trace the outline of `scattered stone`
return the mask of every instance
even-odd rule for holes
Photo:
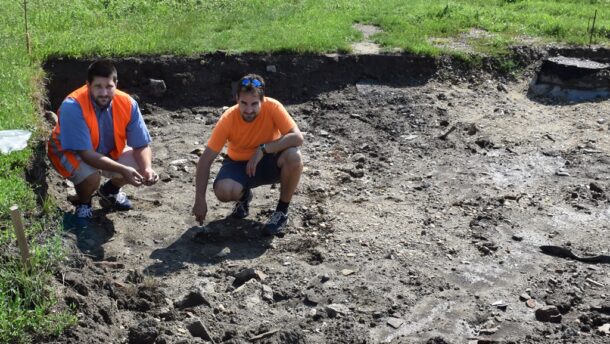
[[[531,297],[528,293],[522,293],[519,297],[520,301],[523,301],[524,302],[532,298]]]
[[[174,302],[174,307],[179,309],[184,308],[191,308],[195,307],[206,304],[204,305],[210,306],[210,302],[204,297],[203,292],[200,288],[196,288],[191,291],[179,300]]]
[[[537,303],[536,303],[535,299],[530,299],[525,302],[527,307],[532,308],[532,309],[536,307]]]
[[[361,153],[356,153],[358,154],[354,154],[351,159],[354,162],[358,162],[362,163],[366,162],[366,157],[365,155]]]
[[[554,173],[558,176],[570,176],[570,174],[566,171],[564,169],[560,169]]]
[[[161,172],[159,175],[161,181],[166,182],[170,182],[172,180],[172,176],[169,174],[165,172]]]
[[[550,322],[557,323],[561,322],[562,318],[562,316],[559,310],[556,306],[546,306],[541,308],[540,308],[535,311],[535,316],[538,321],[545,322]]]
[[[320,282],[323,283],[324,283],[330,280],[330,276],[327,274],[325,274],[320,277]]]
[[[355,273],[355,271],[348,269],[344,269],[341,271],[342,275],[347,276],[351,275]]]
[[[327,314],[330,318],[334,318],[338,316],[339,315],[346,315],[350,313],[349,308],[346,306],[342,304],[330,304],[325,307],[326,312]]]
[[[392,327],[396,329],[397,329],[405,322],[402,319],[393,317],[389,317],[387,321],[387,324]]]
[[[277,69],[275,65],[267,65],[266,67],[266,71],[272,73],[276,73],[277,71]]]
[[[490,328],[482,329],[478,332],[482,335],[491,335],[496,333],[499,329],[498,327],[492,327],[494,328]]]
[[[215,342],[211,335],[209,331],[201,320],[197,320],[187,325],[187,329],[193,337],[203,338],[202,339],[215,343]]]
[[[231,249],[228,247],[224,247],[224,248],[214,256],[217,258],[223,258],[227,256],[231,253]]]
[[[495,301],[497,302],[492,303],[492,306],[494,306],[503,311],[507,311],[506,310],[508,306],[508,305],[503,302],[502,300]]]
[[[309,304],[314,306],[322,303],[322,300],[320,296],[316,294],[312,291],[306,291],[305,294],[305,302]]]
[[[273,291],[271,287],[267,285],[263,285],[262,288],[262,299],[268,302],[274,302]]]
[[[280,331],[278,330],[280,329],[275,329],[262,333],[259,334],[249,338],[250,341],[254,341],[268,337]]]
[[[266,277],[266,275],[262,272],[258,270],[256,270],[252,268],[248,268],[242,270],[234,276],[235,278],[233,285],[236,289],[237,288],[245,283],[251,279],[256,279],[259,281],[264,281]]]
[[[164,80],[153,79],[149,79],[148,92],[155,97],[161,97],[166,93],[167,89],[166,85],[164,81]]]
[[[523,240],[523,236],[522,235],[514,234],[512,237],[512,239],[519,242]]]
[[[604,287],[604,284],[601,283],[591,279],[592,278],[586,278],[586,280],[585,281],[589,283],[598,287]]]
[[[170,165],[173,166],[179,165],[183,165],[187,163],[188,163],[188,159],[178,159],[170,162]]]
[[[610,323],[608,323],[598,327],[598,331],[606,335],[610,335]]]

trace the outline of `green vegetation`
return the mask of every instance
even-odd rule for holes
[[[462,57],[472,52],[501,56],[512,42],[531,41],[588,44],[593,15],[598,9],[594,42],[606,45],[610,42],[610,0],[359,0],[319,1],[315,0],[27,0],[32,53],[29,57],[26,51],[22,0],[0,0],[0,129],[29,129],[35,132],[40,123],[38,112],[43,79],[40,64],[50,56],[96,56],[100,55],[185,54],[219,51],[231,52],[348,52],[351,44],[362,39],[362,34],[351,26],[355,23],[376,25],[384,30],[371,38],[388,50],[397,48],[416,53],[436,55],[448,51]],[[14,259],[4,255],[0,275],[0,342],[29,341],[29,334],[50,334],[59,331],[73,319],[61,313],[53,313],[53,296],[46,288],[48,279],[61,255],[57,254],[60,243],[56,240],[35,244],[37,233],[57,227],[46,214],[52,213],[53,203],[49,200],[37,200],[31,187],[23,178],[25,167],[34,152],[27,150],[0,157],[0,252],[10,252],[4,248],[15,246],[8,207],[15,203],[26,212],[29,236],[35,249],[33,273],[27,274]],[[516,67],[510,59],[501,59],[500,66],[508,71]],[[470,47],[470,51],[451,51],[456,43]]]

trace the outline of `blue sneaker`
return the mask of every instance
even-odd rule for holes
[[[288,215],[280,211],[275,211],[271,216],[266,224],[264,228],[266,234],[271,235],[277,235],[281,233],[286,225],[288,220]]]
[[[131,210],[133,207],[131,201],[127,197],[125,193],[120,189],[119,189],[118,193],[114,194],[107,194],[103,192],[103,188],[99,188],[98,194],[100,197],[100,201],[99,199],[100,205],[104,208],[110,208],[115,209],[121,211]]]
[[[77,206],[76,204],[75,212],[74,212],[77,219],[88,219],[92,218],[92,208],[90,204],[78,204]]]
[[[229,217],[237,219],[242,219],[246,218],[249,214],[249,204],[253,198],[253,194],[251,190],[248,190],[248,194],[245,200],[241,200],[235,203],[234,207],[232,211],[229,216]]]

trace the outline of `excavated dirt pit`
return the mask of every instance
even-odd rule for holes
[[[56,282],[58,298],[78,313],[79,323],[58,338],[43,341],[61,343],[555,343],[607,343],[610,323],[609,264],[584,262],[541,253],[540,245],[563,246],[578,255],[609,255],[610,142],[608,135],[609,101],[557,102],[528,96],[529,83],[536,70],[535,61],[519,77],[509,78],[479,70],[461,70],[455,62],[405,56],[229,56],[213,55],[194,58],[134,58],[119,60],[119,87],[138,97],[153,140],[153,165],[163,180],[151,188],[125,188],[137,207],[130,212],[102,212],[97,205],[92,225],[85,230],[74,229],[67,220],[66,241],[72,251]],[[202,149],[224,107],[233,105],[231,83],[247,72],[258,72],[268,79],[268,95],[283,102],[304,133],[304,175],[291,205],[290,222],[284,237],[267,238],[259,230],[279,197],[278,187],[257,188],[248,220],[225,220],[232,204],[220,204],[209,191],[207,228],[215,234],[203,241],[190,211],[194,198],[194,176],[198,149]],[[52,109],[72,89],[82,84],[88,61],[58,59],[46,63]],[[49,191],[67,212],[72,209],[66,199],[70,189],[52,171],[48,175]],[[164,80],[167,91],[152,86],[150,79]],[[221,164],[217,160],[212,167],[212,178]]]

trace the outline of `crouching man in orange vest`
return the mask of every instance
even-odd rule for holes
[[[126,183],[136,186],[156,184],[158,176],[151,166],[152,153],[150,147],[151,139],[136,101],[127,94],[117,89],[117,70],[109,60],[99,60],[89,66],[86,84],[68,95],[62,103],[58,112],[58,121],[48,142],[48,155],[55,169],[74,184],[78,198],[75,211],[76,217],[86,219],[92,216],[91,198],[99,187],[100,204],[104,207],[119,210],[128,210],[132,208],[132,204],[121,189]],[[100,187],[102,175],[110,179]]]

